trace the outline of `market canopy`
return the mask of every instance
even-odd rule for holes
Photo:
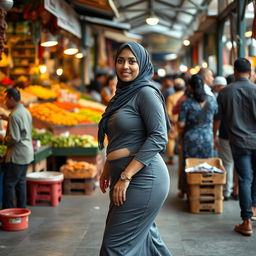
[[[83,18],[83,20],[90,19],[88,16],[96,17],[106,21],[106,26],[118,27],[121,24],[129,24],[130,28],[124,28],[131,33],[139,35],[149,40],[149,44],[154,45],[157,41],[158,50],[178,51],[180,48],[182,43],[182,39],[186,37],[196,29],[201,12],[209,12],[209,5],[214,2],[215,7],[217,10],[217,1],[207,0],[124,0],[71,0],[72,3],[75,9]],[[148,25],[145,20],[150,16],[158,19],[158,23],[155,25]],[[106,20],[112,20],[111,24]],[[99,21],[93,21],[96,23]]]

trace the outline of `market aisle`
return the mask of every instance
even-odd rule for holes
[[[64,196],[62,201],[58,207],[30,207],[32,214],[30,218],[30,227],[28,230],[16,232],[8,232],[0,230],[0,256],[98,256],[99,249],[108,205],[108,198],[97,189],[95,193],[91,196]],[[181,200],[176,197],[177,192],[175,167],[169,167],[172,180],[170,195],[159,215],[157,219],[158,226],[163,239],[173,253],[173,256],[228,256],[226,255],[238,256],[245,255],[246,250],[246,256],[255,256],[256,248],[256,233],[251,237],[244,237],[232,231],[233,225],[240,221],[239,214],[239,207],[237,201],[232,201],[224,202],[224,214],[192,214],[188,213],[187,204],[185,200]]]

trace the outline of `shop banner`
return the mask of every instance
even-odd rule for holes
[[[62,28],[75,35],[76,37],[81,38],[81,27],[78,19],[75,12],[69,4],[68,4],[63,0],[44,0],[44,8],[51,13],[57,17],[57,25]]]

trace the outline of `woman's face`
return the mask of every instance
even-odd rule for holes
[[[139,66],[136,58],[132,52],[129,48],[124,48],[121,52],[117,58],[115,66],[116,66],[116,71],[117,75],[121,81],[125,82],[129,82],[132,81],[138,76],[139,72]]]

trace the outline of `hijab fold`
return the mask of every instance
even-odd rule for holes
[[[149,58],[149,55],[145,48],[139,44],[134,42],[129,42],[121,45],[117,52],[116,59],[120,54],[123,49],[128,47],[132,51],[136,58],[138,62],[139,68],[139,73],[137,77],[133,80],[129,82],[123,82],[118,77],[117,89],[115,95],[111,100],[106,109],[98,126],[99,127],[98,134],[99,149],[104,149],[104,140],[107,127],[107,123],[111,115],[130,101],[143,87],[148,86],[154,88],[159,94],[162,100],[163,107],[164,107],[167,129],[169,132],[170,124],[165,105],[165,101],[163,96],[160,90],[156,88],[151,80],[153,73],[153,66]]]

